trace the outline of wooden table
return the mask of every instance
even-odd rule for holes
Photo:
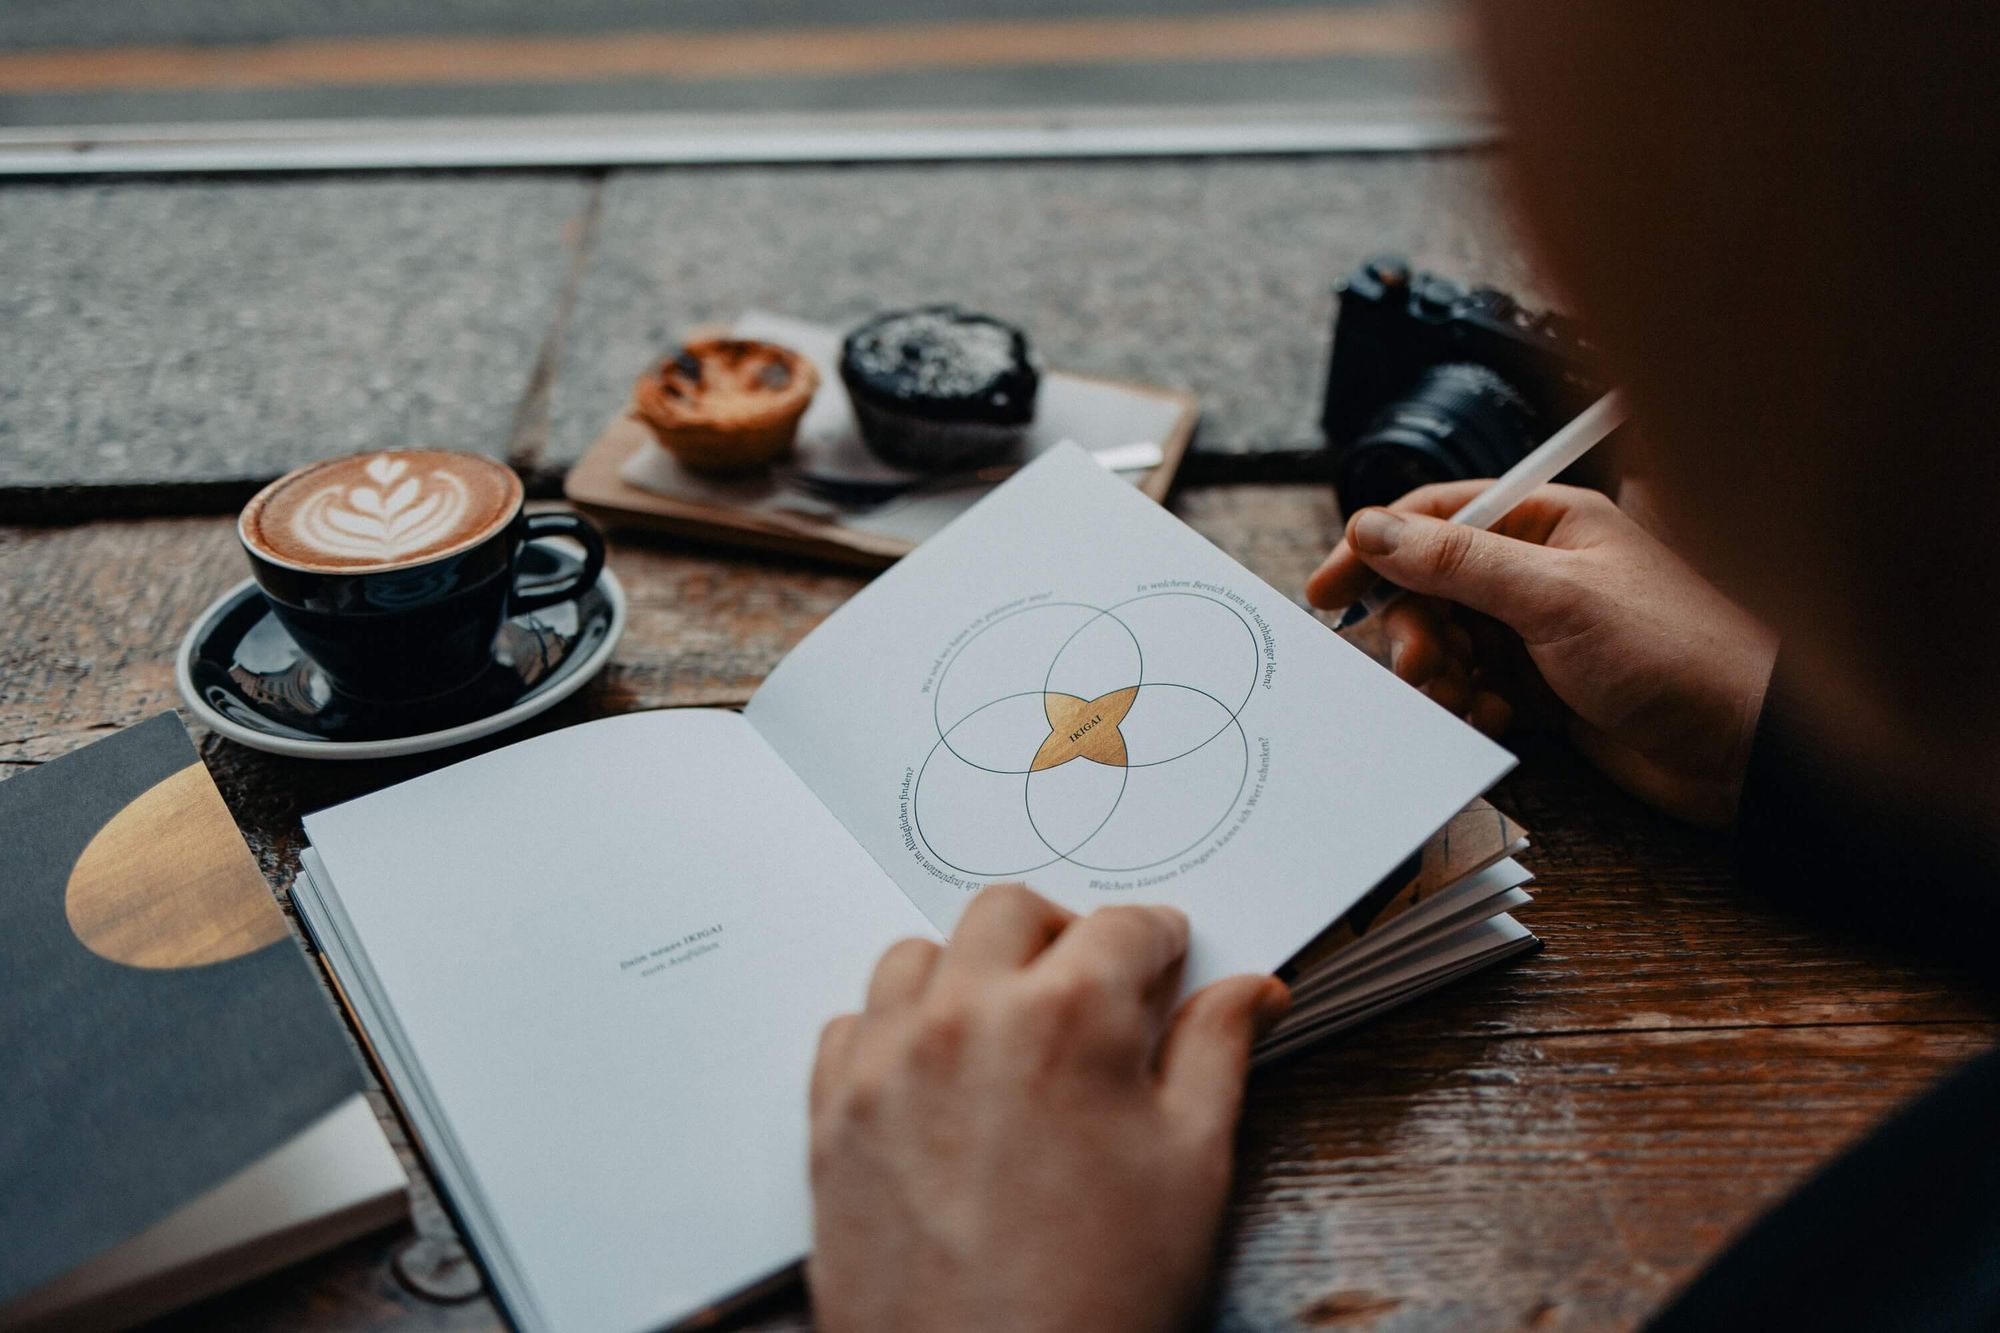
[[[1252,1088],[1218,1322],[1223,1328],[1603,1328],[1637,1324],[1764,1207],[1897,1105],[1994,1040],[1997,1016],[1952,974],[1899,961],[1773,915],[1730,883],[1725,842],[1679,828],[1616,793],[1559,745],[1524,740],[1522,766],[1495,799],[1534,831],[1538,903],[1523,916],[1548,942],[1541,955],[1456,987],[1259,1077]],[[245,573],[228,518],[184,518],[0,531],[0,777],[175,704],[170,655],[192,614]],[[612,559],[631,596],[631,626],[606,676],[536,725],[547,729],[626,709],[739,702],[798,638],[861,585],[856,575],[658,545],[615,544]],[[499,1319],[483,1296],[450,1305],[418,1296],[394,1275],[397,1257],[449,1278],[455,1238],[395,1120],[384,1118],[417,1178],[414,1224],[358,1242],[182,1315],[188,1329],[492,1329]],[[441,756],[350,766],[282,760],[202,735],[202,753],[280,896],[295,875],[300,813],[424,771]],[[1297,589],[1334,530],[1332,503],[1317,487],[1240,487],[1188,491],[1174,505],[1194,525],[1281,589]],[[796,1290],[736,1321],[742,1327],[791,1328],[806,1322]]]

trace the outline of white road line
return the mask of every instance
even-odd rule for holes
[[[1373,114],[1352,108],[1184,109],[1064,109],[971,116],[858,114],[786,117],[592,116],[272,122],[0,129],[0,175],[46,175],[682,165],[1165,157],[1412,152],[1484,146],[1499,136],[1489,115],[1462,108],[1413,109],[1405,106]]]

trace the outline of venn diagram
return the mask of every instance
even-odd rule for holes
[[[1108,605],[1049,600],[1006,614],[981,627],[946,661],[931,695],[936,739],[918,772],[912,800],[916,830],[935,859],[964,874],[986,878],[1020,876],[1060,862],[1101,873],[1132,873],[1169,864],[1201,846],[1234,812],[1248,776],[1250,748],[1239,717],[1257,684],[1262,659],[1257,634],[1241,614],[1220,598],[1193,592],[1152,592]]]

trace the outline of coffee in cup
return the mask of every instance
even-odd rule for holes
[[[386,569],[443,557],[492,535],[511,518],[523,499],[523,486],[512,470],[483,457],[440,450],[407,450],[333,459],[303,468],[266,487],[244,510],[239,526],[245,543],[256,556],[301,569],[325,574]]]
[[[410,702],[446,694],[472,682],[492,663],[494,640],[506,618],[571,599],[595,584],[605,556],[601,537],[585,519],[571,513],[524,513],[524,487],[510,467],[482,456],[443,450],[414,449],[371,453],[315,463],[276,480],[251,499],[239,518],[239,536],[258,584],[276,617],[339,692],[374,703]],[[580,571],[546,585],[517,587],[520,552],[529,542],[559,536],[578,541],[586,554]]]

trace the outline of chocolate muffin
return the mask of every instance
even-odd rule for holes
[[[650,429],[659,442],[689,468],[712,473],[742,472],[769,465],[790,452],[799,423],[819,384],[818,374],[810,360],[787,348],[753,340],[707,339],[688,343],[677,356],[667,359],[636,382],[633,414]]]
[[[1023,331],[992,317],[941,305],[880,314],[846,336],[839,367],[866,445],[884,462],[912,470],[947,471],[979,466],[1017,447],[1033,418],[1040,377]]]

